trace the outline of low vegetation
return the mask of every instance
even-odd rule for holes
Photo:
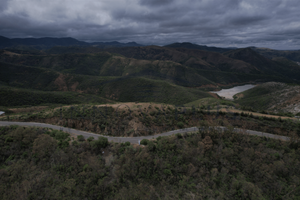
[[[190,102],[186,104],[184,104],[184,106],[189,107],[197,107],[206,106],[204,107],[210,106],[212,108],[219,106],[221,107],[228,106],[237,106],[234,102],[226,100],[220,99],[209,97],[208,98],[204,98],[196,100],[197,101]]]
[[[288,142],[238,134],[228,131],[222,134],[212,131],[203,130],[195,134],[178,135],[169,137],[161,137],[153,141],[142,141],[146,146],[133,146],[128,143],[107,143],[104,138],[88,141],[73,140],[62,132],[40,129],[11,126],[0,128],[0,172],[1,176],[0,199],[7,199],[107,199],[295,199],[300,198],[299,177],[298,170],[300,166],[300,143],[296,141]]]
[[[254,115],[248,112],[244,112],[234,113],[229,110],[226,112],[219,110],[208,109],[209,106],[205,106],[189,108],[168,106],[168,105],[134,103],[128,106],[125,104],[114,104],[105,106],[85,105],[77,105],[52,108],[51,106],[46,109],[35,112],[24,112],[9,114],[0,118],[2,120],[20,121],[49,123],[66,127],[78,129],[86,131],[90,131],[94,133],[115,136],[141,136],[152,135],[176,129],[198,126],[203,126],[206,121],[216,126],[228,126],[266,132],[269,133],[294,137],[296,135],[300,136],[300,123],[294,119],[286,119],[269,115],[269,117],[261,115]]]

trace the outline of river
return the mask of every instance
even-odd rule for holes
[[[245,91],[252,88],[256,86],[257,85],[248,84],[247,85],[239,86],[234,87],[229,89],[223,89],[219,91],[212,91],[210,92],[215,93],[222,97],[226,97],[224,98],[227,99],[233,100],[233,96],[238,93]]]

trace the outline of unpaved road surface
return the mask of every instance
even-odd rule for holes
[[[56,130],[60,130],[68,133],[72,135],[81,135],[85,137],[83,138],[93,137],[96,139],[100,136],[102,136],[108,138],[108,141],[121,142],[125,142],[129,141],[131,143],[135,144],[139,144],[139,140],[140,141],[144,139],[151,139],[156,138],[160,136],[167,136],[179,133],[197,132],[199,129],[198,127],[194,127],[175,130],[155,135],[136,137],[115,137],[96,134],[89,132],[73,129],[54,125],[42,123],[28,122],[18,122],[4,121],[0,121],[0,126],[7,126],[11,125],[28,126],[38,127],[51,128]],[[243,134],[255,135],[257,136],[271,138],[276,139],[280,139],[284,141],[289,141],[290,139],[289,137],[271,134],[269,133],[260,132],[251,130],[243,130],[238,128],[234,128],[234,131]],[[218,129],[221,132],[227,129],[225,128],[227,127],[210,127]]]

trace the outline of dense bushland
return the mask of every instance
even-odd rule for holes
[[[300,136],[300,123],[290,119],[286,119],[258,116],[242,112],[243,113],[208,112],[205,107],[195,108],[174,107],[166,106],[159,107],[151,105],[143,108],[131,110],[122,103],[117,108],[109,107],[99,107],[92,105],[88,105],[68,106],[60,108],[50,109],[34,113],[23,113],[19,115],[15,114],[8,117],[2,117],[1,120],[24,121],[30,121],[56,124],[62,126],[88,131],[100,134],[105,134],[115,136],[140,136],[151,135],[176,129],[191,127],[196,126],[201,126],[208,121],[215,126],[230,126],[252,130],[260,131],[280,135],[291,136],[296,135]]]
[[[130,143],[107,143],[106,139],[101,137],[97,140],[79,141],[72,141],[67,134],[57,131],[12,126],[0,128],[0,199],[7,199],[296,199],[300,198],[299,175],[298,170],[300,166],[300,143],[295,141],[289,143],[276,140],[237,134],[230,131],[220,134],[211,130],[205,130],[195,134],[178,135],[169,137],[161,137],[154,141],[146,141],[146,146],[133,147]]]

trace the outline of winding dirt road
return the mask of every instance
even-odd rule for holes
[[[121,142],[125,142],[129,141],[130,143],[137,144],[143,139],[151,139],[156,138],[160,136],[167,136],[179,133],[183,133],[194,132],[198,131],[200,129],[198,127],[194,127],[175,130],[155,135],[136,137],[115,137],[96,134],[84,131],[69,128],[48,124],[43,123],[27,122],[20,122],[4,121],[0,121],[0,126],[7,126],[12,125],[27,126],[51,128],[56,130],[60,130],[68,133],[74,135],[81,135],[85,137],[83,138],[93,137],[96,139],[100,136],[102,136],[108,138],[108,141]],[[290,139],[289,137],[271,134],[269,133],[261,132],[250,130],[243,130],[238,128],[234,128],[235,132],[264,137],[283,140],[284,141],[289,141]],[[219,130],[219,131],[223,131],[227,129],[226,127],[212,127],[210,128],[215,128]]]

